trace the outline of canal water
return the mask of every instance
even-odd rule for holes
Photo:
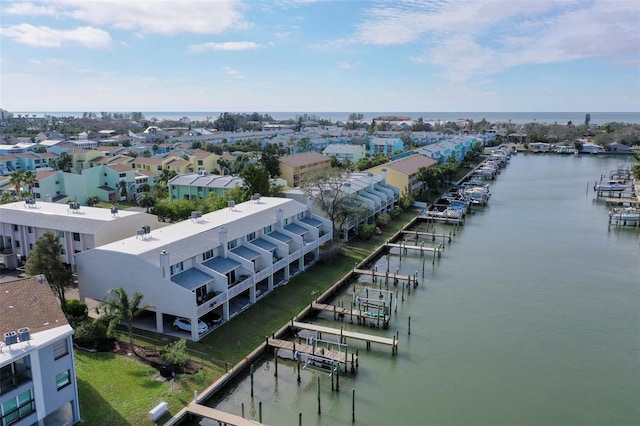
[[[410,252],[400,258],[397,250],[377,261],[378,271],[399,269],[400,274],[418,274],[420,286],[398,302],[397,313],[392,315],[389,330],[346,324],[346,328],[391,337],[396,331],[399,336],[399,353],[392,357],[390,347],[373,344],[369,351],[364,344],[348,342],[359,349],[359,372],[340,375],[340,392],[332,391],[329,373],[306,368],[298,384],[295,363],[279,359],[277,379],[273,359],[255,367],[253,399],[249,375],[208,405],[239,415],[257,420],[262,410],[262,422],[273,425],[298,425],[302,414],[302,425],[350,425],[355,401],[355,425],[631,425],[640,424],[640,230],[607,226],[607,208],[593,193],[593,182],[621,165],[631,165],[631,158],[536,155],[517,154],[491,185],[492,197],[487,207],[474,210],[438,260]],[[358,288],[387,286],[364,276]],[[341,324],[321,318],[314,322],[336,327]],[[448,233],[454,228],[441,224],[435,230]],[[320,411],[318,415],[318,381],[320,377]],[[349,294],[341,298],[349,305]]]

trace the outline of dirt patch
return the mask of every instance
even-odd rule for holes
[[[161,358],[164,351],[159,351],[152,348],[137,346],[135,346],[135,357],[131,357],[156,369],[159,369],[163,362]],[[184,374],[194,374],[200,371],[204,367],[203,363],[195,360],[189,359],[182,368],[181,373]],[[128,357],[131,352],[129,344],[121,341],[114,341],[114,348],[113,352],[118,355],[126,356]]]

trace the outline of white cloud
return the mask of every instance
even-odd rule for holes
[[[43,26],[35,26],[28,24],[21,24],[8,27],[1,30],[0,34],[10,38],[20,43],[35,47],[61,47],[67,44],[78,44],[89,48],[96,49],[108,47],[111,42],[111,38],[108,33],[100,29],[92,27],[80,27],[69,30],[58,30]]]
[[[243,79],[244,77],[244,75],[239,71],[233,69],[229,67],[225,67],[224,69],[227,75],[233,79]]]
[[[349,70],[353,68],[352,64],[348,63],[350,62],[343,61],[338,63],[338,66],[340,69]]]
[[[181,33],[218,34],[227,30],[244,28],[248,26],[242,15],[244,7],[240,0],[218,0],[214,1],[192,0],[187,1],[113,0],[58,0],[54,2],[37,2],[13,4],[6,8],[7,13],[15,15],[32,15],[66,17],[86,22],[92,25],[150,34],[177,34]]]
[[[225,42],[217,43],[213,42],[205,43],[194,45],[189,45],[187,48],[189,51],[194,53],[213,50],[214,51],[236,51],[253,50],[257,49],[261,47],[260,45],[254,42],[244,41],[239,41],[237,42]]]
[[[408,2],[374,4],[364,13],[365,19],[358,26],[354,37],[348,41],[383,47],[394,45],[415,45],[419,52],[411,57],[414,61],[438,66],[448,81],[459,84],[473,78],[526,64],[562,63],[584,58],[609,57],[612,61],[634,63],[640,54],[640,33],[637,28],[640,17],[640,3],[627,1],[561,2],[545,1],[520,1],[472,1]]]

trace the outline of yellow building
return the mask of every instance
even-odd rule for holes
[[[308,176],[314,173],[324,170],[329,170],[331,167],[331,159],[317,152],[307,152],[304,153],[286,156],[280,158],[280,166],[281,178],[287,181],[288,186],[293,187],[299,187],[302,181]]]
[[[420,154],[416,154],[398,159],[366,170],[366,172],[371,172],[380,176],[389,184],[408,192],[415,196],[419,195],[427,188],[424,182],[417,180],[418,171],[422,167],[428,168],[437,165],[437,161]]]

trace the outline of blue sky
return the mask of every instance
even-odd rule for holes
[[[449,0],[425,1],[202,0],[189,1],[98,0],[0,1],[0,108],[12,111],[243,111],[247,112],[386,111],[640,111],[640,1],[471,1]]]

